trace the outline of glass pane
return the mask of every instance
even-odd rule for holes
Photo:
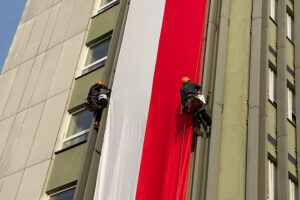
[[[113,1],[114,0],[102,0],[100,6],[101,7],[102,7],[107,4]]]
[[[87,141],[89,132],[87,132],[84,134],[79,136],[67,141],[63,143],[63,147],[61,148],[65,148],[79,143],[85,141]]]
[[[93,46],[89,49],[88,57],[87,58],[86,65],[90,64],[106,56],[107,56],[111,39],[112,38],[109,38]]]
[[[93,113],[89,111],[85,110],[84,110],[77,113],[73,114],[72,115],[70,122],[68,131],[67,136],[68,137],[72,135],[80,132],[90,128],[92,117]]]
[[[75,188],[68,190],[60,193],[51,197],[50,200],[73,200],[74,195],[75,191]]]

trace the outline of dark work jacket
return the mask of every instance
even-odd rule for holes
[[[184,83],[181,89],[180,88],[181,99],[181,103],[184,103],[187,99],[187,95],[191,94],[194,95],[195,95],[197,91],[201,89],[200,85],[193,83],[189,81],[185,83]]]
[[[92,86],[91,87],[88,94],[89,97],[96,97],[100,95],[101,94],[105,94],[108,92],[105,92],[110,90],[105,86],[100,84],[95,84]],[[105,90],[107,91],[104,91]]]

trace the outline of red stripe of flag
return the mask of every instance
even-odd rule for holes
[[[179,115],[181,78],[188,75],[193,80],[198,81],[200,72],[199,65],[200,65],[206,4],[206,0],[194,0],[186,2],[177,0],[166,0],[165,10],[159,45],[155,71],[150,105],[146,129],[138,182],[136,195],[136,199],[147,200],[161,200],[185,199],[189,160],[192,136],[192,120],[191,116]]]

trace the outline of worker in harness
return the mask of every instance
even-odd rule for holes
[[[183,84],[180,90],[181,96],[182,111],[186,113],[191,114],[194,116],[194,125],[193,132],[201,136],[204,134],[201,130],[201,124],[202,120],[200,119],[203,119],[207,126],[211,126],[212,121],[210,116],[205,109],[206,103],[205,97],[202,95],[200,95],[200,91],[201,89],[200,85],[190,82],[190,79],[187,77],[183,77],[182,80],[182,84]]]
[[[87,103],[86,108],[90,111],[94,112],[95,115],[95,119],[94,128],[98,131],[102,113],[103,109],[107,106],[111,91],[109,88],[104,85],[101,81],[98,81],[90,88],[87,99]]]

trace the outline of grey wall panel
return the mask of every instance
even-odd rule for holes
[[[30,0],[29,4],[26,7],[26,16],[22,17],[22,21],[26,21],[31,19],[39,14],[44,11],[51,7],[53,4],[53,0]]]
[[[31,34],[33,26],[34,26],[35,20],[36,19],[33,19],[23,24],[22,26],[25,26],[21,36],[17,41],[18,45],[17,44],[16,49],[10,60],[8,70],[13,68],[21,63],[22,58],[25,52],[26,47],[28,43],[29,38]]]
[[[48,169],[50,164],[50,160],[44,162],[26,169],[23,176],[17,196],[16,200],[39,200],[42,192],[43,187],[46,177]]]
[[[21,130],[26,113],[26,111],[19,113],[16,117],[14,122],[9,136],[5,144],[5,148],[1,157],[0,166],[0,177],[2,177],[4,176],[6,172],[12,157],[11,157],[13,152]]]
[[[0,131],[1,129],[0,138],[0,157],[1,159],[4,149],[6,143],[12,126],[15,118],[15,116],[13,116],[11,117],[6,119],[2,121],[0,121]]]
[[[34,142],[33,146],[31,150],[27,166],[31,166],[47,159],[51,158],[54,148],[59,129],[64,111],[69,91],[60,94],[52,98],[47,100],[39,125]]]
[[[61,50],[62,45],[58,45],[50,50],[46,53],[43,65],[37,82],[34,91],[31,101],[30,106],[38,103],[46,99],[50,87],[57,64]]]
[[[58,3],[60,4],[57,4],[51,8],[51,12],[49,18],[47,22],[46,28],[43,34],[43,36],[39,47],[38,54],[39,54],[47,50],[51,36],[52,35],[54,26],[57,19],[58,14],[62,3]]]
[[[82,32],[82,33],[70,39],[64,43],[62,49],[59,61],[58,62],[54,76],[48,96],[49,97],[53,96],[71,87],[71,83],[72,83],[79,56],[83,42],[85,34],[85,32]]]
[[[25,53],[22,59],[22,63],[23,62],[35,56],[37,53],[45,28],[50,14],[51,9],[49,9],[37,16],[33,29],[28,42]]]
[[[6,59],[4,65],[2,69],[2,73],[7,72],[9,70],[11,61],[15,54],[17,50],[17,48],[20,43],[19,41],[25,28],[25,25],[19,25],[17,29],[13,40],[11,45]]]
[[[34,62],[33,67],[31,71],[29,79],[26,85],[25,91],[22,98],[19,108],[19,111],[23,110],[28,107],[33,94],[36,83],[39,77],[39,76],[43,62],[45,57],[45,53],[42,53],[42,54],[36,57]]]
[[[75,35],[76,34],[83,31],[84,30],[88,27],[88,23],[90,19],[92,9],[94,2],[94,0],[77,0],[75,5],[73,11],[69,27],[67,34],[67,38],[68,38]]]
[[[40,119],[45,103],[46,102],[44,102],[28,109],[19,137],[14,151],[7,171],[5,175],[7,176],[10,174],[14,173],[23,169],[26,167],[26,163],[28,159],[30,151],[32,147],[34,139]]]
[[[23,173],[23,171],[20,171],[20,172],[13,174],[9,176],[5,177],[2,188],[0,192],[0,199],[5,200],[15,200],[15,199],[17,195],[18,188],[20,184]]]
[[[62,3],[62,4],[54,29],[50,40],[49,47],[50,48],[62,42],[66,37],[67,32],[70,22],[73,9],[76,1],[72,0],[64,0]]]
[[[1,118],[2,119],[3,119],[14,114],[18,111],[18,107],[21,101],[26,85],[27,81],[28,81],[31,70],[33,65],[34,59],[32,59],[19,66],[17,74],[15,79],[10,93],[3,112]]]
[[[10,91],[12,87],[13,82],[16,76],[18,69],[16,68],[6,73],[0,75],[0,95],[0,116],[1,116],[8,98]]]

